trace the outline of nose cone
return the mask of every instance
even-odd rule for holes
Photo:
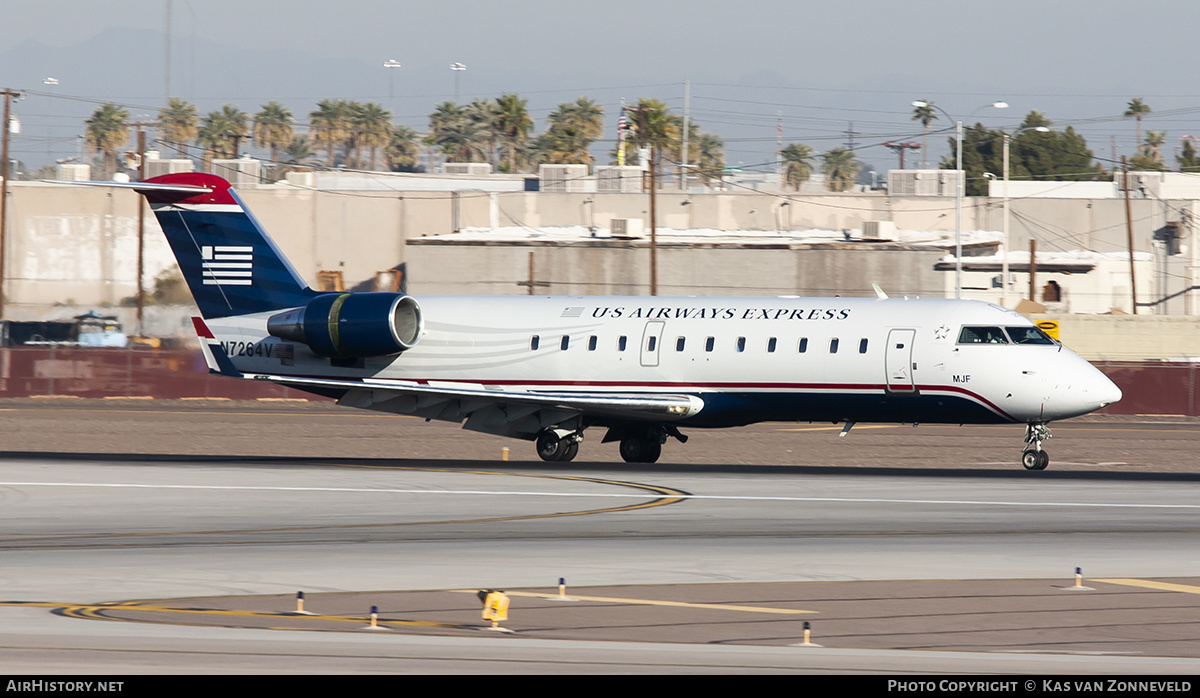
[[[1064,419],[1087,414],[1111,405],[1122,398],[1122,391],[1104,374],[1085,360],[1065,349],[1057,354],[1059,359],[1047,380],[1047,396],[1042,405],[1042,415],[1047,419]]]
[[[1123,395],[1121,390],[1105,375],[1093,366],[1081,360],[1082,365],[1072,378],[1068,387],[1069,399],[1073,404],[1066,408],[1079,415],[1086,414],[1106,407],[1121,400]]]
[[[1122,399],[1123,394],[1119,387],[1114,384],[1108,377],[1101,374],[1103,380],[1103,384],[1097,386],[1091,391],[1099,402],[1096,410],[1118,402]]]

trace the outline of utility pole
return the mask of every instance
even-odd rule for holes
[[[883,145],[899,154],[899,170],[905,170],[905,149],[920,149],[921,145],[914,142],[894,142],[890,141],[883,144]]]
[[[1124,198],[1127,227],[1127,238],[1130,268],[1132,315],[1138,314],[1138,308],[1135,273],[1133,229],[1129,188],[1129,181],[1128,166],[1126,157],[1122,156]]]
[[[2,92],[4,99],[3,121],[0,127],[2,134],[0,148],[0,318],[4,316],[6,298],[4,291],[4,279],[5,258],[8,188],[8,184],[10,172],[9,149],[9,130],[11,115],[11,101],[13,97],[20,97],[21,93],[6,87]]]
[[[1036,289],[1037,255],[1037,240],[1033,238],[1030,239],[1029,280],[1029,300],[1036,303],[1037,301]]]
[[[138,195],[138,243],[137,266],[137,294],[136,298],[137,310],[137,337],[144,337],[144,302],[145,298],[144,289],[144,214],[145,196]],[[139,182],[145,181],[145,132],[142,128],[142,124],[138,122]]]
[[[844,132],[847,136],[847,140],[844,144],[849,151],[856,151],[857,143],[854,136],[861,135],[860,133],[854,130],[853,122],[849,122],[848,129]]]
[[[657,187],[656,176],[656,145],[650,144],[650,160],[649,164],[650,180],[650,290],[650,296],[657,296],[657,252],[656,229],[656,191]]]
[[[781,110],[777,112],[776,143],[776,156],[775,160],[776,170],[776,174],[779,178],[781,189],[783,184],[783,166],[781,154],[783,147],[783,137],[782,112]]]
[[[137,336],[144,337],[144,301],[145,297],[144,284],[144,237],[145,197],[138,195],[138,242],[137,265]],[[154,127],[160,125],[156,122],[133,122],[132,126],[137,127],[138,141],[138,181],[144,181],[146,177],[146,143],[144,127]]]
[[[163,87],[164,91],[164,106],[169,105],[170,99],[171,44],[172,6],[172,0],[166,0],[165,9],[164,46]]]
[[[680,186],[680,191],[687,191],[688,171],[688,146],[689,124],[690,90],[690,80],[686,80],[685,84],[683,114],[683,125],[681,139]]]

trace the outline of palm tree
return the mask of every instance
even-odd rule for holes
[[[211,160],[218,158],[228,158],[232,144],[227,137],[230,130],[229,125],[223,118],[222,113],[218,111],[213,111],[203,118],[199,128],[197,140],[204,151],[203,157],[206,170]]]
[[[1161,152],[1161,147],[1166,143],[1166,131],[1147,131],[1144,143],[1144,152],[1157,161],[1162,161]]]
[[[417,157],[419,149],[419,139],[416,131],[404,125],[396,125],[392,131],[390,141],[385,150],[385,159],[391,171],[413,172],[417,171]]]
[[[506,166],[506,171],[511,173],[516,171],[517,153],[527,140],[529,133],[533,126],[533,122],[527,111],[527,100],[521,99],[515,94],[505,94],[495,100],[498,110],[495,123],[495,130],[506,143],[508,151]]]
[[[861,165],[857,160],[854,152],[841,147],[836,147],[822,155],[822,171],[826,177],[826,187],[832,192],[843,192],[849,189],[854,183]]]
[[[278,161],[278,151],[289,146],[294,140],[293,117],[289,109],[274,100],[262,106],[262,110],[254,116],[254,126],[253,133],[255,141],[260,145],[270,149],[270,156],[272,161]]]
[[[714,180],[719,180],[724,173],[725,164],[724,157],[724,143],[718,136],[708,133],[701,133],[696,141],[696,152],[695,161],[698,168],[698,174],[707,184]]]
[[[482,149],[485,154],[484,160],[491,163],[494,169],[498,169],[496,151],[499,134],[495,126],[499,116],[500,108],[495,102],[477,99],[463,109],[466,118],[474,122],[476,137],[480,140]]]
[[[233,105],[225,104],[220,111],[210,112],[203,120],[198,133],[198,141],[205,147],[208,159],[238,157],[238,144],[241,139],[248,137],[247,128],[249,116]]]
[[[445,102],[436,107],[430,118],[431,133],[428,139],[428,143],[438,148],[450,162],[486,162],[488,151],[488,130],[481,120],[473,117],[478,115],[478,109],[474,115],[468,113],[468,108],[449,102]]]
[[[626,144],[636,147],[653,146],[656,162],[661,159],[663,150],[678,152],[682,121],[680,117],[670,113],[666,104],[660,100],[642,98],[637,105],[629,109],[633,116],[632,138],[626,138]]]
[[[284,153],[286,158],[285,164],[290,168],[296,166],[310,166],[320,163],[316,153],[312,150],[311,143],[307,135],[295,135],[290,143],[284,147]]]
[[[1143,115],[1152,112],[1151,108],[1147,105],[1139,98],[1134,98],[1128,103],[1126,111],[1122,114],[1124,118],[1136,118],[1137,142],[1140,146],[1142,142],[1142,121]]]
[[[1195,172],[1200,171],[1200,157],[1193,143],[1194,138],[1190,136],[1184,136],[1182,140],[1182,145],[1180,154],[1175,156],[1181,172]]]
[[[105,177],[116,172],[117,152],[129,139],[130,128],[129,123],[129,114],[127,110],[114,104],[108,103],[97,109],[86,123],[85,141],[92,150],[103,154]]]
[[[358,148],[365,147],[370,150],[370,170],[376,170],[376,156],[378,148],[387,146],[392,139],[391,112],[385,109],[377,103],[371,102],[361,105],[355,102],[351,104],[352,115],[351,116],[354,148],[357,160]]]
[[[922,165],[923,169],[928,169],[927,144],[927,139],[930,125],[938,118],[936,110],[931,100],[920,100],[922,106],[915,106],[911,120],[918,121],[922,124],[923,129],[922,152]]]
[[[593,159],[589,152],[591,145],[603,134],[603,108],[588,98],[582,97],[571,103],[562,103],[549,115],[547,130],[533,145],[531,154],[536,161],[557,164],[591,164]]]
[[[335,149],[345,143],[350,138],[351,118],[351,107],[345,100],[327,100],[318,101],[318,109],[310,113],[310,136],[315,143],[325,147],[328,155],[326,165],[333,168],[336,164],[335,155]]]
[[[799,143],[792,143],[780,151],[780,157],[784,166],[784,179],[786,184],[792,186],[794,190],[799,190],[803,182],[809,180],[814,169],[815,155],[813,148],[807,145]]]
[[[179,98],[171,97],[167,107],[159,111],[160,132],[164,141],[174,145],[180,157],[186,157],[187,144],[196,139],[198,132],[197,124],[198,118],[197,107]]]

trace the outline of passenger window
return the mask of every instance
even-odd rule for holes
[[[744,352],[746,343],[746,337],[738,337],[736,345],[736,352]]]
[[[1007,340],[999,327],[963,327],[958,340],[958,344],[1006,344]]]
[[[864,354],[867,352],[868,342],[868,338],[864,338],[860,340],[859,349],[859,354]]]
[[[620,336],[618,340],[618,351],[623,352],[627,349],[627,336]]]
[[[685,343],[685,337],[678,337],[676,343],[676,351],[680,352],[684,351]]]
[[[705,352],[713,352],[715,345],[715,338],[710,336],[706,339],[705,346]]]
[[[768,339],[767,348],[768,353],[772,353],[776,351],[777,340],[774,336]]]
[[[597,336],[590,336],[588,342],[588,351],[595,351],[597,347]]]
[[[569,335],[563,335],[561,339],[560,346],[561,350],[567,350],[569,346]]]
[[[1006,327],[1005,329],[1013,343],[1020,344],[1049,345],[1054,345],[1055,341],[1039,328],[1035,326],[1029,326],[1025,327]]]
[[[532,335],[530,343],[530,347],[531,351],[535,351],[539,348],[540,337],[537,335]]]
[[[832,338],[830,341],[829,350],[831,354],[837,353],[839,345],[839,338]]]
[[[806,353],[807,350],[808,340],[807,338],[800,338],[798,346],[798,353]]]

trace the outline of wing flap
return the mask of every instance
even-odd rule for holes
[[[635,421],[667,422],[680,420],[698,413],[705,405],[699,397],[681,394],[621,393],[578,391],[537,392],[494,390],[477,387],[455,387],[449,384],[425,385],[377,380],[346,380],[265,375],[258,375],[253,378],[300,388],[342,389],[347,391],[339,402],[344,405],[456,422],[466,421],[465,428],[490,433],[517,435],[532,435],[542,428],[564,423],[583,415],[612,417]]]

